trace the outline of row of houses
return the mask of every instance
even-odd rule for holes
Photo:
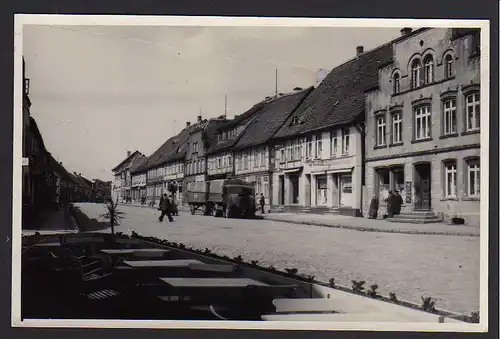
[[[67,171],[61,162],[57,161],[46,147],[36,121],[31,114],[31,102],[29,96],[29,80],[25,75],[25,64],[23,59],[23,77],[24,81],[23,102],[23,132],[22,153],[23,161],[22,178],[23,228],[30,226],[40,221],[39,216],[46,212],[74,202],[93,201],[98,197],[111,197],[111,181],[105,182],[98,180],[90,181],[79,173]]]
[[[293,92],[265,98],[245,112],[229,120],[222,116],[206,120],[201,117],[165,142],[158,150],[148,157],[138,152],[129,153],[126,159],[115,168],[114,196],[118,199],[125,197],[155,201],[167,188],[173,188],[180,203],[185,202],[185,186],[190,182],[232,177],[243,178],[255,184],[256,194],[264,194],[267,206],[278,209],[325,210],[356,216],[367,216],[370,200],[375,196],[381,200],[380,212],[384,214],[385,200],[390,190],[398,190],[404,198],[403,213],[418,210],[427,211],[445,219],[458,218],[469,224],[479,224],[480,166],[480,68],[479,29],[423,28],[415,30],[404,28],[398,38],[369,51],[364,51],[362,46],[358,46],[352,59],[332,69],[315,88],[295,88]]]

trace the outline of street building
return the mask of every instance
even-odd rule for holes
[[[363,152],[364,90],[376,84],[378,66],[390,60],[392,53],[390,46],[386,45],[365,53],[362,46],[357,47],[355,57],[341,65],[333,68],[317,87],[301,104],[287,120],[274,136],[273,197],[273,204],[302,210],[324,212],[335,212],[351,215],[360,215],[362,202],[363,170],[362,156]]]
[[[422,211],[421,217],[433,213],[436,217],[449,221],[479,225],[480,163],[480,87],[479,30],[435,28],[418,30],[402,29],[402,36],[391,43],[392,58],[378,69],[378,83],[366,92],[366,159],[366,193],[364,197],[365,215],[372,196],[378,196],[381,204],[378,214],[386,214],[386,199],[390,190],[398,190],[403,198],[403,213]],[[413,217],[406,220],[419,219],[417,213]]]
[[[234,177],[243,179],[254,184],[256,197],[264,194],[266,210],[273,204],[272,197],[272,186],[273,188],[272,176],[271,155],[274,155],[273,148],[271,144],[271,138],[280,128],[287,119],[302,102],[312,91],[313,87],[304,90],[300,88],[296,88],[294,92],[287,94],[279,94],[266,100],[260,104],[254,118],[250,121],[240,137],[232,148],[235,161]]]
[[[243,114],[235,115],[233,119],[221,124],[217,131],[217,139],[207,151],[208,165],[207,172],[208,176],[208,180],[225,179],[233,177],[235,172],[234,165],[233,147],[244,133],[246,128],[256,116],[262,106],[262,102],[255,105],[245,112]],[[224,119],[225,117],[221,115],[220,119]]]
[[[132,152],[127,150],[127,157],[115,167],[112,170],[114,176],[112,197],[113,201],[117,201],[121,202],[132,198],[131,193],[132,185],[131,170],[137,166],[144,161],[145,157],[143,154],[138,151]]]

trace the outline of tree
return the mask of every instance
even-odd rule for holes
[[[114,226],[119,225],[119,221],[124,218],[123,216],[125,213],[118,210],[118,198],[115,203],[111,199],[107,202],[106,207],[106,213],[101,214],[100,217],[101,217],[109,221],[111,229],[111,232],[114,236]]]

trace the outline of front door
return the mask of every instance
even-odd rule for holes
[[[299,203],[299,179],[297,175],[290,175],[290,180],[292,191],[292,204],[296,204]]]
[[[284,205],[284,200],[285,195],[284,190],[284,176],[279,176],[279,205]]]
[[[415,182],[414,186],[415,192],[415,201],[414,208],[417,210],[431,210],[431,171],[430,164],[420,164],[415,166]]]
[[[340,175],[340,205],[343,206],[350,206],[350,207],[354,206],[354,201],[352,181],[352,174],[344,174]]]

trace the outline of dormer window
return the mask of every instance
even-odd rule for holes
[[[297,117],[293,117],[291,124],[292,126],[295,125],[299,124],[299,118]]]

